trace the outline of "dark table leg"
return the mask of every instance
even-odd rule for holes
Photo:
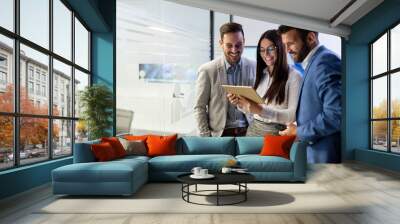
[[[248,193],[247,185],[247,181],[245,184],[245,200],[243,201],[247,201],[247,191]]]
[[[219,206],[219,184],[217,184],[217,206]]]

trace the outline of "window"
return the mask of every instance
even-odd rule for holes
[[[34,71],[32,70],[34,70],[32,66],[29,66],[29,72],[28,70],[29,75],[29,79],[32,80],[34,79]]]
[[[40,84],[36,84],[36,95],[40,95]]]
[[[29,81],[28,84],[28,90],[29,94],[33,94],[34,92],[34,85],[32,81]]]
[[[123,122],[127,117],[117,114],[117,130],[128,130],[135,134],[139,134],[153,132],[166,134],[177,132],[181,135],[195,135],[197,129],[193,111],[195,100],[195,83],[199,66],[209,61],[212,54],[217,58],[223,54],[219,45],[220,36],[219,29],[221,25],[233,20],[242,24],[244,29],[246,49],[243,56],[256,59],[256,46],[262,33],[268,29],[278,28],[278,24],[236,16],[214,11],[211,18],[210,11],[193,7],[176,4],[170,1],[158,0],[146,0],[126,1],[118,0],[117,5],[117,34],[116,53],[118,59],[116,81],[116,104],[117,110],[125,111],[133,121],[127,125]],[[335,46],[334,51],[340,55],[341,49],[341,38],[334,36],[330,36],[329,42],[321,40],[322,44],[328,45],[331,50],[330,42]],[[211,24],[213,28],[213,37],[211,41]],[[214,48],[212,52],[211,44]]]
[[[75,53],[75,58],[76,64],[77,64],[86,69],[90,68],[89,67],[89,33],[87,30],[80,21],[76,18],[75,19]]]
[[[370,45],[371,59],[371,73],[370,77],[371,87],[371,141],[370,145],[373,150],[377,150],[395,153],[400,153],[400,93],[398,89],[400,85],[400,25],[398,25],[388,30]]]
[[[5,29],[0,29],[0,166],[0,170],[15,168],[24,165],[46,161],[55,158],[72,155],[75,136],[78,129],[74,126],[79,118],[79,114],[73,115],[75,98],[79,90],[74,92],[73,83],[88,86],[91,74],[90,67],[90,32],[69,5],[67,1],[59,0],[0,0],[0,26]],[[19,79],[19,89],[14,86],[14,76]],[[14,68],[19,63],[18,73],[15,75]],[[14,3],[18,3],[19,7],[14,7]],[[14,58],[19,58],[19,62],[15,62]],[[71,56],[76,55],[76,62]],[[18,131],[14,134],[15,125]],[[78,74],[74,81],[74,73]],[[20,10],[14,14],[14,9]],[[14,107],[18,108],[18,111],[14,111]],[[14,25],[14,21],[20,22]],[[13,96],[19,96],[16,100]],[[15,89],[19,91],[15,94]]]
[[[220,57],[223,53],[220,47],[219,41],[221,40],[220,35],[219,28],[224,24],[230,21],[230,15],[217,12],[214,12],[214,58]]]
[[[28,0],[20,0],[20,31],[22,36],[43,47],[47,49],[49,48],[49,13],[44,13],[49,11],[49,0],[34,0],[36,1]]]
[[[2,85],[6,85],[7,81],[7,74],[5,72],[1,71],[0,72],[0,84]]]
[[[127,110],[132,114],[135,133],[144,132],[161,132],[168,133],[176,131],[182,134],[189,135],[196,133],[195,119],[193,113],[195,90],[196,71],[200,65],[210,60],[210,11],[161,0],[139,0],[134,3],[129,1],[117,1],[117,40],[117,58],[122,66],[118,67],[117,86],[117,108]]]
[[[53,0],[53,24],[54,22],[53,30],[54,52],[67,59],[71,61],[71,55],[72,41],[71,43],[72,35],[72,25],[71,21],[72,17],[72,12],[59,0]]]
[[[67,91],[64,87],[65,83],[69,83],[72,84],[72,73],[71,66],[69,66],[55,59],[53,61],[54,66],[53,75],[54,80],[53,83],[54,95],[54,99],[53,104],[57,104],[59,103],[58,99],[60,92],[61,96],[60,97],[62,102],[64,101],[63,96],[64,95],[72,95],[71,89],[67,89]],[[72,108],[68,107],[66,111],[62,113],[61,112],[59,108],[53,109],[53,115],[57,115],[72,117]],[[69,105],[72,105],[72,102],[68,102]],[[68,100],[72,101],[72,98],[68,99]],[[55,108],[56,105],[53,105],[53,108]]]
[[[13,79],[14,81],[13,75],[14,76],[12,63],[13,61],[13,57],[14,45],[13,40],[5,36],[0,33],[0,112],[14,112],[14,84]],[[0,13],[3,13],[3,8],[1,8]],[[4,15],[0,15],[0,20],[1,20]],[[2,148],[1,141],[0,143],[0,149]],[[11,135],[11,133],[8,134]],[[1,165],[1,159],[0,162]],[[1,135],[0,138],[1,140]]]
[[[13,19],[14,15],[14,8],[13,3],[14,5],[14,0],[1,0],[0,15],[0,26],[11,31],[15,30],[14,29]]]
[[[43,86],[42,84],[42,96],[46,97],[46,86]]]

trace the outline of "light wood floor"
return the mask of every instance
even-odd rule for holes
[[[192,224],[218,224],[222,223],[235,224],[253,224],[266,223],[270,224],[281,223],[299,223],[303,224],[324,223],[338,223],[342,224],[351,223],[367,224],[371,223],[388,224],[400,224],[400,174],[387,171],[357,163],[346,163],[342,164],[328,164],[310,166],[308,174],[308,183],[316,183],[335,193],[349,203],[353,201],[366,204],[361,213],[353,214],[234,214],[39,214],[33,213],[37,208],[54,200],[49,184],[7,199],[0,202],[0,223],[27,223],[31,224],[72,223],[92,224],[96,223],[113,224]]]

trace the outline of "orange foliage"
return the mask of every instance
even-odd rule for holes
[[[20,148],[23,149],[25,145],[34,144],[44,144],[47,142],[48,132],[48,118],[43,118],[21,117],[20,120]],[[12,116],[0,116],[0,146],[7,148],[13,146],[13,121]],[[25,88],[21,87],[20,90],[20,109],[22,114],[33,114],[48,115],[48,107],[36,105],[30,100]],[[0,111],[5,112],[13,112],[14,102],[13,91],[13,85],[8,85],[5,93],[0,93]],[[53,138],[57,138],[59,135],[59,128],[56,124],[53,127]],[[55,114],[59,114],[59,110],[54,110]]]

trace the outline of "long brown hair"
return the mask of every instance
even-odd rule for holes
[[[259,40],[257,47],[257,57],[256,78],[254,86],[254,89],[257,89],[263,75],[263,71],[267,66],[260,54],[260,44],[263,39],[267,39],[273,43],[276,47],[277,58],[271,75],[272,81],[271,85],[268,89],[263,98],[267,100],[267,104],[268,104],[274,101],[278,104],[282,104],[285,99],[285,89],[286,83],[288,79],[289,73],[289,68],[287,62],[286,55],[282,41],[281,37],[277,30],[269,30],[262,34]]]

